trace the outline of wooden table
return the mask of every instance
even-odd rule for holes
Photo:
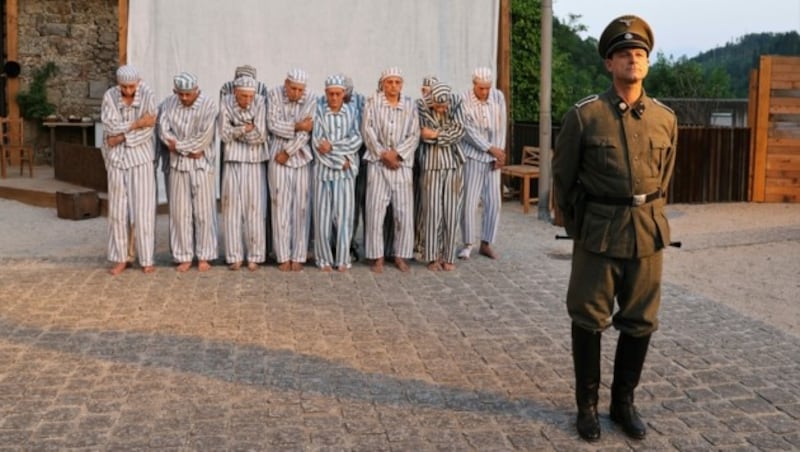
[[[58,122],[44,121],[43,125],[50,128],[50,148],[53,153],[55,149],[55,129],[58,127],[80,127],[82,132],[82,143],[84,146],[88,146],[87,129],[94,126],[94,121],[88,122]]]

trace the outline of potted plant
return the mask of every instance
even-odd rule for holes
[[[27,90],[20,91],[17,95],[17,102],[20,108],[20,112],[22,117],[30,119],[42,119],[56,112],[56,106],[48,101],[47,96],[46,84],[47,80],[58,72],[58,68],[54,62],[49,62],[35,71],[31,82]]]

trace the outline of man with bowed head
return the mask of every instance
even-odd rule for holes
[[[612,85],[606,92],[580,100],[564,117],[554,152],[553,173],[557,203],[564,215],[566,230],[574,239],[571,272],[567,295],[567,307],[571,320],[576,403],[578,411],[576,425],[579,435],[588,442],[600,439],[597,405],[600,383],[601,333],[612,325],[619,331],[611,389],[610,417],[630,438],[643,439],[647,429],[634,406],[634,390],[638,385],[652,333],[657,329],[661,290],[663,248],[670,243],[670,231],[664,210],[666,193],[674,168],[678,133],[676,117],[671,110],[644,92],[643,82],[648,73],[649,57],[654,42],[651,27],[640,17],[626,15],[614,19],[603,32],[598,43],[598,50],[612,79]]]
[[[217,258],[216,198],[215,191],[215,156],[213,146],[217,106],[211,99],[200,91],[196,77],[187,71],[174,76],[174,93],[162,103],[159,119],[159,139],[169,152],[170,176],[168,180],[170,224],[170,247],[179,273],[189,270],[194,257],[198,258],[198,270],[204,272],[210,269],[210,261]]]
[[[125,65],[118,68],[116,75],[117,85],[106,91],[101,102],[101,117],[104,135],[101,150],[108,176],[108,195],[109,201],[108,224],[109,235],[108,248],[108,260],[115,263],[109,272],[113,275],[118,275],[128,267],[129,240],[133,240],[143,273],[155,272],[154,261],[156,197],[154,136],[157,110],[153,91],[141,80],[137,70],[133,66]]]
[[[474,241],[480,234],[480,243],[478,253],[495,260],[498,256],[491,246],[495,240],[499,226],[501,205],[501,175],[499,170],[505,163],[506,157],[505,148],[506,144],[507,114],[505,99],[501,91],[492,87],[493,77],[491,69],[484,67],[478,67],[473,71],[471,88],[462,95],[463,101],[461,111],[466,132],[462,144],[466,160],[464,164],[464,204],[462,220],[462,237],[464,245],[457,256],[462,259],[470,259]],[[482,219],[478,221],[478,204],[483,204]]]
[[[268,157],[266,145],[267,136],[266,123],[266,105],[263,97],[256,93],[257,81],[250,76],[241,76],[234,81],[234,94],[222,97],[219,119],[220,139],[225,145],[222,179],[221,206],[222,214],[222,226],[225,243],[226,262],[231,270],[239,270],[246,257],[249,271],[255,271],[266,258],[266,173],[265,162]]]
[[[413,256],[414,235],[412,170],[415,152],[420,136],[419,120],[415,104],[410,97],[402,95],[403,77],[399,67],[390,67],[382,72],[379,82],[380,90],[368,100],[363,113],[362,134],[367,150],[365,157],[368,163],[366,206],[366,257],[372,260],[371,271],[378,273],[383,273],[384,255],[383,228],[387,207],[391,203],[394,213],[394,264],[401,272],[409,271],[407,260]]]
[[[312,145],[316,161],[314,168],[314,246],[317,266],[324,272],[330,272],[334,264],[340,273],[347,271],[351,267],[350,242],[352,235],[355,194],[355,181],[359,168],[359,157],[358,152],[362,144],[357,113],[353,105],[345,103],[347,84],[345,77],[341,75],[331,75],[325,81],[325,100],[319,104],[315,113],[312,138]],[[330,242],[335,242],[335,256]]]
[[[310,209],[311,165],[313,154],[309,143],[317,101],[315,94],[306,89],[308,75],[303,69],[295,68],[288,72],[283,85],[273,88],[268,94],[268,129],[270,133],[268,174],[273,230],[273,244],[279,270],[284,271],[301,271],[307,258],[309,225],[311,216]]]

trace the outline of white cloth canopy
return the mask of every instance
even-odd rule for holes
[[[236,66],[248,64],[257,67],[259,79],[271,87],[281,84],[290,68],[297,67],[305,69],[309,75],[308,87],[318,93],[323,91],[325,77],[333,73],[342,72],[352,77],[357,91],[368,95],[375,90],[380,72],[388,66],[399,66],[405,73],[404,92],[413,98],[419,97],[419,88],[425,75],[434,74],[460,92],[470,86],[472,70],[478,66],[496,67],[499,0],[218,0],[130,0],[129,6],[127,62],[138,68],[144,80],[154,89],[159,100],[171,93],[173,75],[186,70],[198,76],[200,89],[213,96],[224,82],[231,80]]]

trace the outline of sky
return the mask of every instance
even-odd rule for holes
[[[692,57],[700,53],[725,44],[749,33],[800,31],[800,0],[552,0],[554,16],[567,23],[570,14],[581,15],[577,22],[586,26],[588,30],[581,36],[598,38],[607,24],[616,17],[626,14],[633,14],[641,17],[649,23],[654,32],[655,52],[661,52],[676,59],[682,56]]]

